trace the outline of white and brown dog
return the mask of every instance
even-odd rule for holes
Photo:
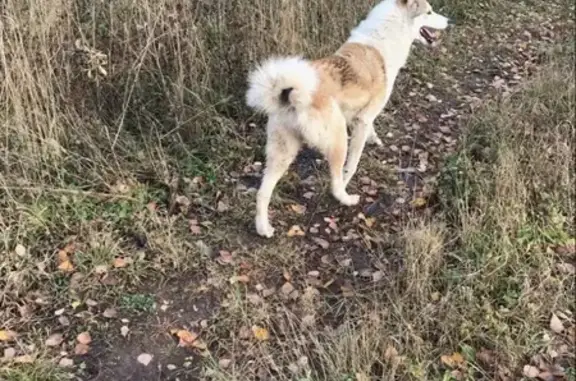
[[[349,39],[334,55],[313,61],[306,60],[298,57],[274,58],[267,61],[250,74],[246,104],[268,115],[266,152],[267,160],[262,183],[257,196],[256,229],[261,236],[272,237],[274,232],[268,217],[268,208],[273,190],[296,156],[302,145],[306,144],[319,150],[329,162],[333,196],[345,205],[356,205],[360,196],[347,194],[346,187],[356,170],[366,142],[382,145],[372,123],[388,102],[398,72],[405,64],[414,39],[428,45],[434,45],[436,41],[436,30],[446,29],[449,24],[449,19],[434,12],[427,0],[386,0],[379,3],[369,14],[366,20],[353,30]],[[348,144],[347,125],[351,130],[351,140]]]

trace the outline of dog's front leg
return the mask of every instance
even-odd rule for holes
[[[266,149],[266,166],[262,182],[257,195],[255,224],[258,234],[264,237],[271,238],[274,233],[274,229],[269,222],[268,209],[273,191],[277,183],[287,170],[292,162],[295,158],[301,146],[300,140],[289,130],[282,126],[272,125],[269,121],[268,128],[268,137]]]
[[[360,159],[366,143],[370,133],[370,124],[369,124],[362,120],[356,120],[352,129],[352,136],[348,151],[348,156],[344,171],[344,183],[346,187],[357,170]]]

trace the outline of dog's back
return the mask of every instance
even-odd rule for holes
[[[349,123],[374,97],[380,97],[386,87],[386,76],[383,57],[376,49],[370,46],[356,43],[346,43],[334,55],[311,62],[319,74],[319,85],[315,96],[313,106],[320,107],[326,102],[325,98],[334,98]]]

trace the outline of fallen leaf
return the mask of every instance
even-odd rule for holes
[[[247,299],[251,304],[256,306],[262,304],[263,300],[262,299],[258,294],[253,293],[249,293],[245,295]]]
[[[303,197],[307,199],[312,199],[315,195],[315,193],[313,192],[307,192],[303,194]]]
[[[62,343],[64,339],[62,334],[54,334],[50,336],[49,336],[45,342],[45,345],[50,347],[54,347],[58,346]]]
[[[552,373],[545,371],[546,372],[542,372],[538,375],[538,379],[542,380],[543,381],[555,381],[555,377]]]
[[[103,317],[108,318],[113,318],[117,316],[117,311],[113,308],[107,308],[103,313]]]
[[[485,348],[482,348],[481,350],[476,353],[476,359],[480,362],[485,366],[489,366],[490,367],[494,365],[495,363],[495,359],[494,352],[489,350]]]
[[[530,378],[536,378],[540,374],[540,370],[537,367],[529,365],[525,365],[523,368],[523,375]]]
[[[302,230],[300,226],[296,225],[293,225],[287,233],[287,235],[288,237],[305,236],[305,232]]]
[[[384,277],[384,272],[382,271],[377,271],[372,274],[372,278],[373,282],[377,282],[383,279]]]
[[[58,321],[62,326],[69,326],[70,324],[70,320],[65,316],[59,316]]]
[[[219,363],[220,368],[225,369],[229,368],[230,364],[231,366],[232,360],[230,359],[221,359],[220,358]]]
[[[306,206],[298,204],[292,204],[291,206],[290,204],[290,209],[297,214],[301,214],[299,215],[305,214],[307,208],[306,207]]]
[[[557,263],[557,268],[561,273],[565,274],[572,275],[576,274],[576,267],[573,265],[569,263],[559,263],[558,265]]]
[[[103,275],[107,273],[108,271],[108,266],[106,265],[98,265],[94,267],[94,270],[95,274],[99,275]]]
[[[217,211],[221,213],[228,211],[230,209],[229,205],[223,202],[224,201],[219,201],[217,207]]]
[[[187,208],[191,203],[188,197],[187,197],[183,195],[177,195],[174,200],[175,204],[179,205],[185,208]]]
[[[85,302],[86,305],[90,307],[94,307],[98,305],[98,302],[95,301],[91,299],[87,299]]]
[[[189,221],[189,226],[190,232],[194,235],[200,235],[202,232],[201,228],[198,224],[198,220],[193,219]]]
[[[90,347],[86,344],[78,343],[75,347],[74,351],[75,355],[82,356],[82,355],[86,355],[89,351]]]
[[[16,353],[16,351],[14,348],[10,347],[9,348],[5,348],[3,352],[3,359],[6,360],[11,360],[15,357]]]
[[[30,364],[34,362],[34,358],[30,355],[22,355],[14,358],[14,362],[16,363],[23,364]]]
[[[89,332],[81,332],[77,337],[77,339],[78,343],[87,345],[91,343],[92,341],[91,334],[90,336]]]
[[[289,296],[293,291],[294,293],[295,289],[293,285],[291,283],[287,282],[282,286],[281,291],[284,295]]]
[[[322,248],[324,249],[328,249],[330,247],[330,243],[326,240],[318,237],[315,237],[311,239]]]
[[[18,336],[16,332],[9,330],[0,330],[0,342],[9,342],[15,340],[17,336]]]
[[[194,342],[198,339],[199,336],[195,333],[191,332],[190,331],[181,329],[182,330],[172,330],[171,333],[179,338],[179,344],[177,344],[181,347],[188,347],[192,346]]]
[[[441,356],[441,359],[442,363],[451,368],[455,368],[463,364],[465,360],[461,354],[457,352],[456,352],[451,355],[450,356],[446,355]]]
[[[560,333],[564,331],[564,326],[562,322],[558,317],[556,314],[552,314],[552,316],[550,322],[550,327],[552,331],[556,333]]]
[[[152,360],[153,358],[153,356],[144,352],[137,357],[137,361],[141,364],[145,366],[148,366]]]
[[[342,292],[342,296],[347,297],[352,297],[355,295],[353,287],[352,287],[349,285],[342,285],[340,288]]]
[[[372,217],[369,217],[364,220],[364,221],[367,227],[369,228],[373,227],[376,221],[376,219]]]
[[[419,197],[411,201],[411,205],[415,208],[419,208],[423,207],[427,205],[427,202],[425,198]]]
[[[252,327],[252,332],[255,338],[259,341],[265,341],[269,340],[270,336],[269,331],[265,328],[260,327],[256,325]]]
[[[233,255],[229,251],[221,250],[219,253],[219,258],[218,256],[217,261],[221,264],[231,264],[233,261]]]
[[[113,267],[118,268],[124,268],[128,266],[132,261],[131,259],[122,257],[117,257],[119,258],[115,258],[113,262]]]
[[[74,361],[71,359],[65,357],[61,359],[58,364],[60,367],[64,367],[66,368],[73,367],[74,365]]]
[[[394,346],[388,346],[384,354],[384,359],[388,361],[390,361],[395,360],[398,356],[398,352]]]
[[[66,260],[59,263],[58,268],[61,271],[66,273],[70,273],[74,271],[74,267],[70,260]]]
[[[240,276],[235,276],[231,277],[229,281],[230,281],[231,284],[242,283],[246,284],[250,282],[250,278],[246,275],[238,275]]]

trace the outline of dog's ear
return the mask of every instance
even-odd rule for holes
[[[421,11],[426,8],[427,1],[425,0],[397,0],[397,3],[401,6],[407,8],[414,15],[416,15],[424,11]]]

